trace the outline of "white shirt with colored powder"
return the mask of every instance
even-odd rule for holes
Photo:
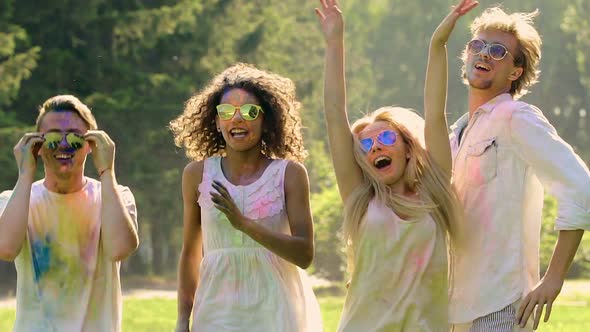
[[[15,261],[17,272],[17,303],[14,331],[36,332],[81,331],[88,332],[121,331],[122,300],[120,282],[120,262],[112,261],[105,255],[102,243],[109,240],[101,237],[101,182],[87,177],[87,182],[80,191],[68,194],[60,194],[47,190],[41,179],[32,185],[30,201],[28,226],[25,243]],[[120,185],[118,189],[122,200],[137,227],[135,200],[129,188]],[[0,194],[0,213],[1,215],[13,191],[5,191]]]
[[[467,113],[453,125],[450,137],[453,156],[453,179],[465,212],[465,219],[460,222],[454,251],[453,268],[454,287],[450,301],[450,318],[452,323],[465,323],[499,310],[523,297],[539,282],[539,254],[544,188],[558,200],[558,214],[555,223],[555,230],[590,230],[590,173],[588,168],[567,143],[563,141],[539,109],[527,103],[513,100],[509,94],[501,94],[476,110],[471,118]]]

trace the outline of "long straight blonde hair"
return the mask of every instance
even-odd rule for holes
[[[413,220],[418,220],[430,213],[439,228],[446,235],[447,247],[452,251],[452,241],[454,230],[452,226],[460,216],[459,202],[450,182],[441,167],[435,163],[425,149],[424,136],[424,120],[417,114],[411,110],[399,107],[383,107],[371,113],[356,121],[351,127],[354,139],[354,157],[361,169],[364,177],[362,184],[352,192],[345,203],[343,234],[346,247],[349,276],[353,274],[357,242],[360,229],[370,201],[375,199],[389,207],[397,214]],[[401,142],[406,144],[409,157],[403,176],[403,180],[408,189],[418,194],[420,200],[415,200],[393,192],[391,188],[378,179],[377,173],[367,160],[365,155],[360,146],[358,135],[365,127],[377,121],[384,122],[400,133]]]

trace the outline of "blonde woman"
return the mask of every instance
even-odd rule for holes
[[[340,193],[345,206],[344,236],[348,250],[349,268],[351,279],[338,331],[448,331],[448,278],[447,243],[458,214],[457,203],[451,187],[451,155],[445,113],[447,64],[445,44],[456,21],[459,17],[476,6],[476,2],[464,0],[443,21],[432,37],[425,93],[425,120],[409,109],[397,107],[383,107],[348,126],[344,70],[344,25],[342,15],[336,0],[321,0],[321,9],[315,9],[326,40],[324,102],[330,147]]]

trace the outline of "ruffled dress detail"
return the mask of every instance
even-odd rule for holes
[[[199,187],[199,197],[198,202],[201,208],[201,220],[204,254],[200,269],[200,278],[193,309],[193,322],[192,331],[256,331],[315,332],[322,331],[320,309],[305,271],[276,255],[242,232],[234,228],[224,214],[215,208],[209,193],[215,191],[212,186],[213,180],[221,182],[227,189],[238,207],[245,216],[276,232],[291,234],[285,206],[284,177],[286,168],[289,162],[285,160],[273,160],[267,167],[260,178],[248,185],[234,185],[225,178],[221,168],[221,157],[212,157],[205,160],[202,181]]]

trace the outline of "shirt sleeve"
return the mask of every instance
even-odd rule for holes
[[[513,142],[516,146],[517,152],[533,170],[547,191],[558,200],[558,211],[555,226],[555,230],[590,230],[590,173],[588,168],[578,155],[574,152],[573,148],[560,137],[555,129],[549,122],[539,109],[532,105],[526,104],[513,113],[511,119],[511,133]]]
[[[124,206],[127,210],[133,221],[136,230],[138,229],[137,210],[134,196],[131,191],[128,187],[119,185],[118,188],[119,194]]]
[[[11,190],[9,191],[4,191],[0,193],[0,214],[1,216],[11,196],[13,191]]]

